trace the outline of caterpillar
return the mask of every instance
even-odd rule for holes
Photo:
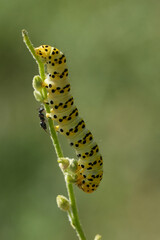
[[[78,158],[77,177],[76,183],[78,187],[84,191],[84,192],[91,193],[96,190],[99,185],[103,175],[103,162],[102,157],[99,151],[99,147],[93,139],[93,135],[86,127],[84,120],[80,116],[77,108],[74,103],[74,100],[70,92],[70,84],[68,80],[68,69],[66,63],[66,58],[64,54],[56,48],[48,45],[42,45],[34,49],[36,54],[39,58],[46,66],[46,78],[43,83],[43,87],[45,87],[47,91],[47,98],[46,102],[51,108],[50,114],[45,115],[58,123],[58,126],[56,126],[56,130],[69,139],[70,144],[75,150]]]
[[[46,131],[47,130],[47,126],[45,121],[45,117],[43,113],[44,109],[45,108],[41,107],[40,106],[39,111],[40,125],[42,128],[43,129]]]

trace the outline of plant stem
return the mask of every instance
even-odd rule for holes
[[[82,228],[80,222],[77,209],[75,195],[74,196],[73,185],[70,183],[66,182],[66,185],[67,189],[70,202],[72,211],[71,210],[72,216],[71,221],[72,219],[72,225],[75,227],[77,234],[79,238],[79,239],[84,240],[86,240],[86,238]]]
[[[39,57],[35,54],[35,51],[33,45],[30,40],[28,36],[28,35],[27,31],[23,29],[22,32],[22,34],[23,40],[28,49],[33,57],[36,61],[38,65],[40,75],[43,81],[45,78],[44,64],[40,61]]]
[[[86,238],[85,236],[82,228],[80,222],[77,209],[75,195],[73,190],[73,186],[65,177],[66,186],[68,194],[70,205],[70,209],[68,212],[69,217],[70,217],[72,227],[76,230],[78,237],[81,240],[86,240]],[[33,57],[36,61],[38,65],[39,71],[40,76],[43,82],[45,79],[45,75],[44,64],[40,61],[39,57],[35,54],[34,48],[28,36],[28,34],[26,30],[22,30],[22,34],[24,42],[29,50]],[[48,122],[50,131],[50,135],[58,158],[62,158],[63,157],[63,153],[59,143],[57,135],[54,127],[53,120],[49,118],[48,117]],[[45,109],[47,113],[50,113],[50,107],[46,104],[44,104]]]
[[[54,146],[56,152],[57,158],[61,158],[63,157],[63,153],[59,143],[57,135],[54,127],[53,120],[49,118],[48,117],[48,121],[50,132],[50,136]],[[50,109],[48,105],[47,104],[43,105],[45,106],[45,109],[47,113],[50,113]]]

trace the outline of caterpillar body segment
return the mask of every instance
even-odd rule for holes
[[[56,48],[47,45],[43,45],[35,49],[36,53],[44,64],[46,64],[46,78],[43,84],[47,91],[47,96],[46,103],[50,106],[51,110],[47,117],[50,117],[57,122],[56,130],[66,137],[69,141],[70,145],[75,149],[78,159],[77,178],[76,184],[85,192],[90,193],[96,190],[99,185],[103,175],[103,162],[102,157],[99,151],[99,148],[95,141],[94,141],[92,133],[87,129],[84,120],[80,116],[77,108],[74,103],[74,100],[70,92],[71,87],[68,78],[68,69],[66,63],[66,59],[64,54]]]

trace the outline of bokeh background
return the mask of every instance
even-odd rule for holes
[[[0,121],[0,240],[30,240],[77,239],[76,234],[70,226],[65,213],[58,209],[55,201],[58,194],[66,194],[63,176],[58,167],[56,160],[56,156],[49,137],[39,126],[38,109],[39,105],[33,98],[32,79],[38,72],[37,65],[26,48],[22,40],[21,31],[24,27],[28,32],[35,47],[44,44],[55,46],[66,54],[73,96],[81,114],[99,145],[104,159],[104,178],[98,190],[92,194],[85,194],[75,186],[75,191],[81,220],[88,239],[93,239],[97,233],[101,234],[105,240],[160,240],[160,234],[160,141],[160,14],[160,1],[156,0],[149,1],[143,0],[101,0],[97,1],[93,0],[62,0],[58,1],[52,0],[40,1],[1,0],[0,17],[0,64],[1,68],[0,107],[1,116]],[[65,156],[73,157],[74,153],[64,138],[60,137]]]

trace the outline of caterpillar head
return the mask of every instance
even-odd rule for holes
[[[42,62],[46,62],[46,58],[50,55],[51,49],[52,47],[48,45],[42,45],[34,49],[37,56],[38,55],[39,56]]]

